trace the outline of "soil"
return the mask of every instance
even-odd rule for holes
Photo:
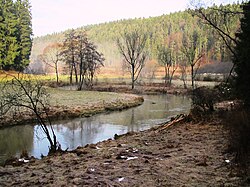
[[[61,153],[55,156],[49,156],[39,160],[31,159],[27,164],[16,163],[17,166],[10,166],[0,167],[0,186],[146,186],[150,187],[161,186],[243,186],[242,180],[232,168],[234,155],[227,153],[228,143],[228,132],[217,118],[211,118],[207,121],[203,122],[195,122],[186,117],[184,119],[172,121],[171,126],[167,124],[160,126],[141,132],[132,132],[119,136],[115,135],[115,140],[111,139],[95,144],[88,145],[84,147],[80,147],[73,151]]]

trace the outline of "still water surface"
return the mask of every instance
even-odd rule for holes
[[[156,125],[167,121],[174,116],[181,113],[188,113],[190,106],[190,99],[184,96],[164,95],[154,95],[148,96],[144,96],[144,103],[140,106],[122,111],[96,115],[88,118],[79,118],[71,120],[57,121],[53,125],[57,138],[60,143],[62,148],[71,150],[77,147],[111,138],[113,138],[114,134],[123,134],[129,131],[139,131],[147,129]],[[27,150],[29,154],[38,158],[42,155],[47,155],[49,144],[38,125],[24,125],[22,126],[18,126],[2,129],[0,131],[0,162],[11,156],[18,156],[22,150]]]

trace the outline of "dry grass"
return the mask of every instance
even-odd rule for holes
[[[81,106],[106,102],[110,102],[119,100],[123,100],[130,96],[127,96],[129,95],[107,92],[87,91],[86,91],[64,90],[63,89],[49,88],[48,90],[51,99],[49,103],[53,106],[57,105],[64,106]]]
[[[143,98],[140,96],[132,95],[120,93],[98,92],[92,91],[79,91],[67,90],[52,88],[48,88],[48,92],[50,96],[49,105],[50,103],[49,114],[50,118],[55,120],[59,119],[63,119],[79,117],[84,117],[91,116],[95,114],[107,111],[117,110],[121,110],[127,108],[137,106],[143,103]],[[25,110],[21,110],[19,114],[15,114],[15,117],[10,113],[5,114],[4,116],[0,116],[0,126],[7,126],[20,124],[33,122],[35,120],[35,116],[29,111]]]

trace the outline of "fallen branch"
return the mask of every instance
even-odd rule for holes
[[[173,125],[174,125],[182,121],[186,120],[186,115],[185,114],[181,114],[177,116],[172,120],[168,123],[162,126],[156,130],[157,133],[166,129]]]

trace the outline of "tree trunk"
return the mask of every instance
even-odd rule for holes
[[[73,65],[70,65],[70,83],[72,86],[73,80]]]
[[[76,65],[74,62],[74,66],[75,78],[76,84],[78,84],[78,77]]]
[[[193,91],[194,89],[194,65],[191,65],[191,76],[192,86]]]
[[[58,70],[58,64],[56,62],[55,67],[56,75],[56,79],[57,85],[59,83],[59,79]]]
[[[165,80],[164,78],[165,82],[165,86],[167,86],[167,68],[165,64],[164,68],[165,66]]]
[[[132,91],[134,89],[135,77],[135,68],[133,63],[131,66],[132,69],[132,73],[131,71],[132,75],[131,77],[132,81]]]

